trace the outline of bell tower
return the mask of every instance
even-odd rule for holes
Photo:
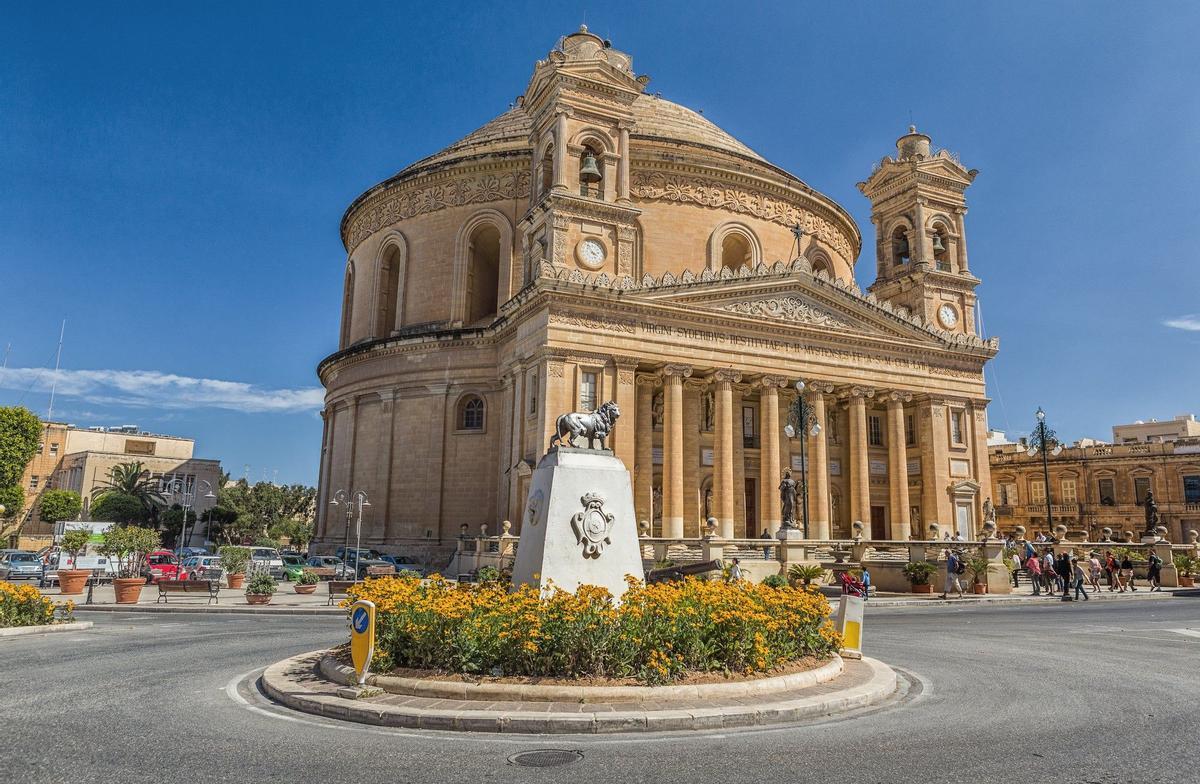
[[[581,26],[579,31],[563,38],[557,47],[537,64],[521,103],[531,119],[532,176],[529,210],[521,223],[526,280],[532,276],[534,266],[542,261],[595,273],[637,276],[640,266],[637,237],[639,211],[630,200],[630,134],[634,121],[632,102],[641,95],[649,78],[633,74],[631,57]]]
[[[904,308],[945,330],[975,335],[975,290],[980,281],[969,271],[964,220],[966,212],[965,191],[979,172],[965,169],[954,154],[944,150],[933,152],[930,137],[909,126],[909,132],[897,140],[897,156],[883,158],[867,181],[858,183],[859,190],[872,202],[872,220],[876,234],[877,278],[868,289],[880,299]]]

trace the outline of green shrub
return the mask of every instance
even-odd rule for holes
[[[296,581],[300,585],[311,585],[319,583],[319,577],[311,571],[307,569],[303,569]]]
[[[783,575],[777,574],[771,574],[762,579],[762,585],[773,588],[783,588],[788,586],[788,580]]]
[[[251,558],[251,552],[249,548],[237,546],[221,546],[218,551],[222,569],[227,574],[244,574]]]
[[[492,566],[483,566],[477,570],[477,581],[484,583],[490,583],[499,582],[501,578],[501,574],[499,570]]]
[[[936,563],[925,561],[917,561],[906,563],[903,568],[903,572],[912,585],[925,585],[929,584],[931,579],[938,569]]]
[[[74,604],[70,601],[59,604],[44,596],[32,585],[17,585],[0,580],[0,628],[48,625],[55,622],[56,617],[65,622],[73,620],[72,613]]]
[[[246,584],[245,593],[259,595],[271,595],[277,590],[277,583],[267,570],[261,570],[255,572],[249,579]]]
[[[817,564],[795,564],[788,571],[788,579],[794,585],[801,585],[808,586],[814,581],[818,581],[823,578],[825,572],[824,568]]]

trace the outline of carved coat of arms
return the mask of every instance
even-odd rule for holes
[[[584,509],[572,517],[571,524],[577,539],[577,543],[582,545],[584,557],[599,557],[607,545],[611,543],[610,535],[614,522],[614,515],[605,512],[603,508],[604,498],[597,493],[587,493],[581,499]]]

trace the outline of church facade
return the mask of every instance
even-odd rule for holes
[[[340,230],[348,253],[338,349],[317,368],[326,391],[315,548],[328,551],[343,541],[346,519],[335,493],[364,490],[363,544],[386,551],[445,550],[465,530],[498,532],[505,519],[519,535],[531,472],[554,434],[557,415],[615,402],[621,413],[607,444],[632,472],[637,514],[661,537],[697,537],[711,515],[724,537],[754,537],[780,527],[779,483],[785,469],[809,479],[810,539],[851,536],[856,520],[873,539],[905,540],[936,523],[976,535],[989,486],[984,368],[999,344],[975,334],[975,278],[967,260],[965,191],[977,174],[912,128],[858,187],[871,202],[877,274],[866,291],[855,282],[854,267],[863,239],[847,211],[693,112],[648,92],[629,55],[581,28],[538,62],[524,94],[510,110],[460,141],[368,190],[347,209]],[[798,382],[823,428],[791,439],[783,431]]]

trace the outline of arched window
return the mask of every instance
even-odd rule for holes
[[[600,153],[590,145],[585,145],[580,157],[580,194],[585,197],[603,198],[604,163]]]
[[[340,347],[345,348],[348,344],[350,339],[354,289],[354,265],[352,261],[347,264],[344,283],[344,292],[341,321]]]
[[[379,276],[376,304],[376,319],[374,337],[387,337],[398,327],[397,316],[399,297],[400,269],[402,262],[402,255],[400,249],[392,243],[385,251],[380,261]]]
[[[911,254],[906,228],[903,226],[897,226],[893,232],[892,237],[892,255],[893,263],[897,265],[907,264],[910,260]]]
[[[544,151],[539,167],[539,181],[540,185],[538,193],[539,198],[543,196],[552,189],[554,181],[554,172],[553,168],[554,150],[553,145],[547,145]]]
[[[482,223],[470,235],[468,248],[466,298],[466,324],[472,324],[492,317],[497,314],[501,247],[500,231],[492,223]]]
[[[738,232],[730,232],[723,238],[721,246],[721,266],[735,271],[743,265],[753,266],[753,258],[752,247],[747,237]]]
[[[823,254],[818,253],[812,257],[811,268],[814,275],[823,271],[828,276],[832,277],[832,266],[827,257]]]
[[[943,225],[939,224],[935,226],[935,232],[932,242],[935,265],[936,269],[940,271],[949,272],[953,271],[950,258],[948,233]]]
[[[483,431],[485,423],[485,404],[483,399],[476,395],[468,395],[461,400],[459,406],[457,429],[464,431]]]

